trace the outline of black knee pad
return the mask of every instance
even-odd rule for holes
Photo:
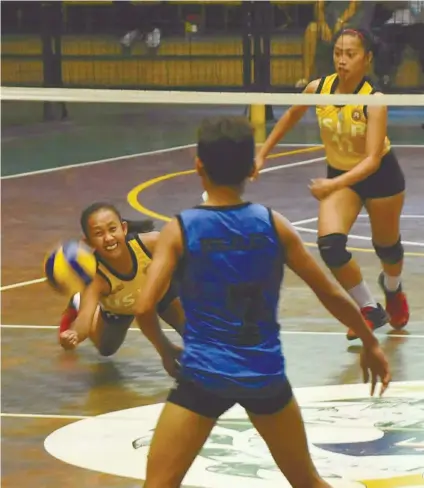
[[[352,254],[346,250],[347,240],[347,235],[339,233],[334,233],[319,237],[317,242],[321,257],[325,263],[330,268],[338,268],[343,266],[349,262],[352,257]]]
[[[399,239],[394,245],[386,247],[379,246],[373,242],[373,246],[377,255],[381,261],[387,264],[396,264],[402,260],[404,255],[404,249],[403,247],[400,236]]]

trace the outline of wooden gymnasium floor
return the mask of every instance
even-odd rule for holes
[[[162,222],[183,208],[198,204],[201,192],[197,178],[192,173],[178,174],[192,169],[193,146],[161,151],[93,165],[89,164],[9,178],[2,181],[2,463],[2,485],[6,488],[82,488],[87,487],[130,488],[141,486],[147,448],[160,407],[172,382],[163,372],[158,358],[137,330],[131,330],[123,347],[112,358],[101,358],[87,341],[76,352],[66,353],[58,347],[56,326],[65,301],[41,282],[43,253],[55,242],[79,235],[78,220],[81,209],[95,200],[112,200],[128,218],[138,218],[140,211],[155,218],[159,228]],[[358,363],[359,345],[346,342],[344,328],[331,318],[308,289],[289,272],[286,276],[281,305],[282,336],[288,363],[288,373],[303,409],[313,455],[321,472],[337,487],[396,488],[424,486],[424,295],[422,289],[424,270],[424,145],[396,148],[408,180],[408,193],[402,221],[402,232],[406,250],[404,280],[412,311],[410,323],[405,332],[394,334],[388,326],[377,333],[390,360],[395,382],[383,399],[371,399],[361,381]],[[242,412],[236,408],[223,417],[186,479],[186,486],[201,488],[261,488],[286,486]],[[314,253],[317,206],[307,190],[308,179],[324,175],[323,152],[319,147],[282,147],[258,182],[249,186],[248,197],[276,208],[294,222]],[[379,267],[370,245],[368,219],[362,215],[353,229],[349,242],[375,295],[382,297],[376,283]]]

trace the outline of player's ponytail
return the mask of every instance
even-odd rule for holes
[[[134,220],[124,219],[126,218],[122,219],[127,222],[128,229],[128,233],[145,233],[152,232],[154,229],[154,223],[153,221],[149,219],[141,220]]]

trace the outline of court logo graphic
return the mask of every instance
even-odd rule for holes
[[[424,487],[424,382],[393,383],[385,398],[370,398],[367,385],[348,385],[299,389],[295,391],[306,426],[312,456],[321,475],[334,487],[401,488]],[[57,458],[80,467],[131,478],[143,479],[148,451],[156,422],[162,408],[162,404],[115,412],[71,424],[51,434],[45,441],[46,450]],[[265,444],[249,421],[243,409],[237,406],[222,416],[186,477],[183,484],[205,488],[220,488],[225,485],[237,488],[259,488],[288,487],[271,457]]]

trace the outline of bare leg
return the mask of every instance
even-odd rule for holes
[[[330,488],[330,485],[321,478],[314,465],[309,452],[304,425],[299,407],[294,397],[284,409],[272,415],[258,415],[247,412],[252,423],[266,443],[277,465],[289,482],[293,488]]]
[[[366,206],[370,219],[373,243],[378,246],[383,247],[389,247],[395,244],[398,240],[400,236],[400,218],[403,208],[405,196],[403,192],[399,194],[391,197],[367,200]],[[390,276],[400,276],[403,268],[403,259],[396,263],[389,263],[381,261],[382,266],[385,273]]]
[[[215,419],[205,417],[172,403],[167,402],[158,421],[149,451],[144,488],[179,488],[184,477],[207,439],[216,422]]]
[[[400,219],[404,201],[404,192],[385,198],[371,199],[366,202],[366,206],[370,219],[372,234],[373,244],[382,264],[383,272],[379,277],[379,283],[385,295],[385,303],[386,310],[390,318],[390,324],[397,329],[403,328],[409,322],[409,307],[406,296],[402,288],[401,276],[403,268],[403,249],[400,239]]]
[[[356,220],[359,213],[362,207],[362,202],[358,195],[352,190],[348,188],[343,189],[335,192],[324,200],[320,202],[318,224],[318,235],[320,237],[336,233],[347,235]],[[362,282],[362,275],[360,269],[355,260],[351,259],[345,265],[338,267],[330,267],[330,270],[345,290],[349,290]]]

